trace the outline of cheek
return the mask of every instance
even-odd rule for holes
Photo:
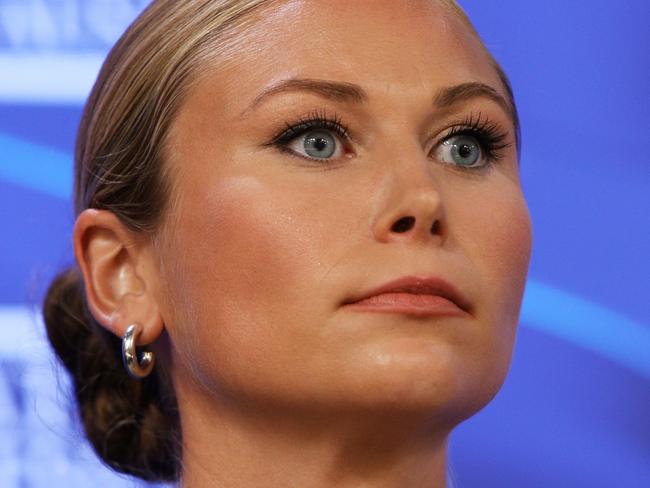
[[[447,209],[451,235],[451,246],[458,246],[465,257],[470,268],[475,288],[475,325],[472,329],[473,334],[467,336],[462,362],[458,367],[464,374],[456,376],[459,382],[458,391],[465,392],[459,396],[458,411],[474,412],[489,402],[502,386],[509,369],[516,336],[521,301],[525,285],[531,249],[532,232],[529,211],[518,184],[494,179],[480,188],[449,191]],[[468,206],[467,201],[476,202]]]
[[[498,191],[478,196],[476,200],[482,202],[480,206],[475,206],[474,211],[466,213],[464,218],[466,234],[463,238],[468,246],[467,252],[480,278],[481,304],[485,322],[490,326],[486,329],[492,337],[486,342],[495,348],[494,357],[509,357],[513,347],[530,258],[532,239],[532,229],[530,215],[523,195],[518,185],[502,185]]]
[[[296,203],[303,200],[295,191],[290,194],[278,185],[261,183],[257,178],[249,176],[219,177],[218,182],[199,188],[183,201],[173,257],[178,261],[170,278],[170,293],[179,297],[176,337],[172,337],[194,372],[208,382],[217,381],[220,388],[247,385],[254,388],[265,388],[260,377],[272,388],[269,378],[282,378],[281,370],[286,368],[286,358],[295,357],[298,343],[305,350],[309,350],[311,337],[298,325],[318,319],[319,311],[308,305],[319,293],[312,284],[319,272],[320,234],[316,220],[308,208],[295,208]]]

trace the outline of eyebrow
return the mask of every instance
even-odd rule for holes
[[[366,92],[359,86],[352,83],[319,79],[301,78],[289,78],[274,83],[259,94],[253,101],[250,106],[241,113],[242,118],[253,110],[264,100],[273,95],[284,92],[302,91],[312,93],[334,101],[361,104],[367,103],[369,98]],[[472,99],[481,98],[486,98],[496,103],[508,114],[515,126],[517,125],[517,117],[514,105],[499,94],[497,90],[487,84],[479,82],[468,82],[448,87],[444,87],[438,90],[433,99],[433,106],[439,110],[444,110]]]
[[[278,93],[296,91],[304,91],[312,93],[334,101],[362,104],[368,102],[368,96],[364,90],[359,86],[352,83],[326,80],[303,78],[289,78],[277,82],[268,87],[264,90],[255,98],[251,104],[241,115],[244,116],[249,112],[256,108],[262,101]]]
[[[507,100],[499,94],[497,90],[486,84],[478,82],[468,82],[461,84],[443,88],[438,91],[434,100],[434,106],[441,110],[449,108],[466,101],[477,98],[487,98],[498,104],[514,121],[513,112],[513,108]]]

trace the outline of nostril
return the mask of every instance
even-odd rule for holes
[[[413,224],[415,220],[413,217],[404,217],[400,219],[392,226],[392,230],[396,232],[403,232],[407,231],[414,226],[413,225]]]
[[[432,225],[431,229],[431,233],[434,234],[435,234],[439,233],[440,227],[439,221],[437,219]]]

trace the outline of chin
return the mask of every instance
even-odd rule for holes
[[[484,406],[493,397],[501,383],[485,381],[485,376],[477,366],[464,358],[460,351],[452,345],[443,343],[433,344],[411,339],[408,345],[402,344],[392,347],[384,343],[382,347],[377,346],[366,349],[356,361],[346,361],[347,366],[331,384],[337,385],[337,394],[342,396],[341,401],[354,403],[359,407],[375,412],[384,410],[396,413],[400,411],[411,414],[421,413],[430,415],[438,411],[460,410],[461,416],[468,415]]]

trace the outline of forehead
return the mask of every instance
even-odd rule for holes
[[[489,84],[505,97],[507,96],[484,48],[459,13],[445,2],[434,0],[347,0],[290,0],[271,2],[251,14],[249,20],[216,57],[214,67],[218,74],[223,100],[222,109],[240,100],[252,100],[262,88],[278,80],[293,77],[330,79],[359,84],[370,94],[385,94],[392,89],[400,89],[399,95],[406,97],[412,91],[431,90],[438,86],[477,81]]]

